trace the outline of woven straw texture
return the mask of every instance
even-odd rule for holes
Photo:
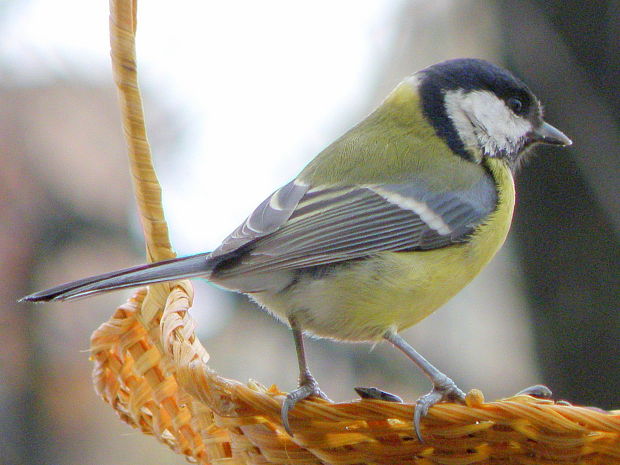
[[[195,325],[188,313],[193,297],[193,290],[188,280],[153,285],[140,290],[91,336],[91,352],[94,363],[93,380],[97,393],[130,425],[156,438],[189,460],[203,464],[420,464],[464,465],[469,464],[620,464],[620,411],[608,412],[522,396],[486,403],[478,390],[468,393],[466,406],[446,403],[434,406],[422,424],[425,443],[418,442],[412,432],[413,405],[371,400],[334,404],[320,399],[301,402],[290,415],[294,439],[284,432],[279,419],[280,407],[285,395],[274,387],[266,388],[256,383],[244,384],[222,378],[207,366],[208,354],[193,333]],[[143,225],[148,260],[156,261],[174,257],[161,204],[161,192],[151,161],[137,79],[135,56],[136,2],[129,0],[111,0],[110,24],[113,68],[119,92],[135,190]]]

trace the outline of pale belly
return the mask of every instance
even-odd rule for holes
[[[281,292],[267,292],[251,294],[252,299],[285,322],[293,314],[303,330],[320,337],[352,341],[374,341],[379,339],[389,330],[402,330],[415,324],[439,308],[471,281],[492,258],[504,243],[511,223],[514,204],[514,188],[510,171],[499,162],[491,159],[489,166],[498,184],[503,186],[496,210],[483,225],[479,226],[468,242],[434,250],[406,252],[384,252],[369,258],[341,265],[319,277],[306,273],[299,274],[295,283]]]
[[[472,253],[474,249],[470,243],[440,250],[392,253],[387,252],[368,259],[341,266],[321,278],[301,276],[298,282],[286,292],[275,294],[262,293],[251,296],[259,303],[284,321],[292,314],[304,330],[320,337],[354,341],[372,341],[380,339],[387,330],[402,330],[415,324],[433,312],[450,299],[472,280],[490,259]]]

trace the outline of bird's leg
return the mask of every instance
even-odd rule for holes
[[[388,331],[383,337],[400,350],[421,369],[433,384],[433,390],[417,399],[414,417],[414,430],[420,442],[423,442],[420,429],[420,421],[427,414],[430,407],[444,400],[452,400],[464,403],[465,399],[465,394],[456,385],[453,380],[441,372],[423,357],[400,336],[395,331]]]
[[[281,408],[281,420],[284,427],[288,434],[293,436],[290,426],[288,417],[289,411],[293,409],[297,402],[312,396],[317,396],[329,400],[325,394],[320,389],[316,381],[310,372],[306,360],[302,331],[295,318],[291,315],[289,322],[293,333],[299,366],[299,387],[288,394]]]

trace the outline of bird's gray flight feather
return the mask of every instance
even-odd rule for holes
[[[235,259],[214,270],[214,275],[228,278],[247,273],[259,273],[310,267],[359,258],[384,251],[424,250],[438,248],[466,240],[469,234],[494,210],[497,200],[495,186],[490,176],[484,176],[466,191],[435,192],[425,187],[422,181],[399,184],[383,184],[360,186],[337,186],[309,188],[300,184],[290,183],[275,193],[279,198],[275,202],[271,197],[265,200],[235,232],[212,255],[230,254]]]

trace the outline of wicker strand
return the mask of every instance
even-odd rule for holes
[[[206,365],[209,355],[194,334],[195,323],[188,314],[193,298],[193,289],[188,280],[153,285],[138,292],[92,334],[91,353],[94,364],[93,379],[96,391],[129,425],[153,436],[190,461],[206,464],[308,464],[415,464],[419,465],[520,464],[528,465],[587,464],[620,465],[620,412],[606,412],[598,409],[572,406],[524,396],[486,403],[481,393],[473,389],[467,396],[467,406],[443,403],[433,407],[422,423],[425,443],[418,442],[412,433],[413,405],[370,400],[334,404],[320,399],[301,402],[291,413],[291,424],[296,435],[292,438],[282,430],[279,413],[285,394],[274,386],[267,388],[256,382],[245,384],[220,377]],[[137,78],[135,55],[136,0],[110,0],[110,26],[113,70],[119,93],[134,185],[145,238],[148,260],[155,261],[174,257],[161,204],[161,191],[151,160]]]

